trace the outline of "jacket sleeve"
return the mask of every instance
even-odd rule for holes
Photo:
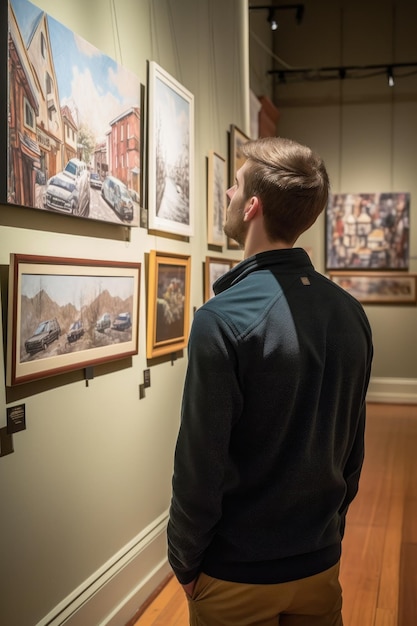
[[[344,535],[346,522],[346,516],[349,506],[357,494],[359,485],[359,481],[364,459],[364,434],[365,426],[366,406],[364,402],[361,413],[355,438],[354,443],[344,470],[344,477],[346,484],[346,492],[345,497],[339,511],[341,522],[340,532],[342,539]]]
[[[358,420],[357,427],[351,450],[344,469],[344,476],[346,484],[346,492],[344,500],[339,510],[341,522],[340,530],[342,538],[344,536],[347,512],[350,505],[358,492],[359,482],[363,464],[365,451],[365,440],[366,410],[366,395],[370,378],[373,353],[373,347],[370,329],[369,328],[368,343],[368,361],[366,371],[366,378],[364,382],[363,390],[362,405]]]
[[[188,348],[188,365],[182,401],[181,422],[175,453],[172,487],[172,496],[168,526],[168,557],[172,568],[180,583],[187,584],[197,576],[206,549],[210,543],[222,512],[222,499],[226,483],[230,480],[231,470],[228,464],[228,451],[230,435],[233,423],[241,415],[242,397],[238,382],[236,357],[232,333],[216,314],[203,308],[196,313],[191,330]]]

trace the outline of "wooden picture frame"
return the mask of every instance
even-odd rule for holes
[[[212,288],[213,283],[219,278],[240,262],[233,259],[226,259],[222,257],[216,257],[206,256],[204,267],[204,300],[206,301],[215,295]]]
[[[53,213],[132,227],[138,227],[142,192],[142,150],[143,86],[135,75],[27,0],[5,0],[0,7],[0,32],[2,41],[8,42],[8,53],[0,59],[5,95],[0,106],[0,138],[5,162],[0,174],[0,202],[37,209]],[[73,66],[78,71],[73,76]]]
[[[148,64],[148,229],[188,237],[194,235],[194,96],[172,76],[156,63],[151,60]]]
[[[406,304],[417,305],[417,274],[394,272],[345,272],[331,272],[329,275],[332,281],[335,282],[346,290],[363,304],[371,304],[390,305],[395,304],[402,305]]]
[[[16,254],[10,257],[7,356],[7,385],[11,386],[127,357],[138,353],[138,325],[141,264]]]
[[[226,238],[223,229],[227,205],[227,198],[226,194],[227,188],[227,168],[226,159],[213,150],[209,154],[208,159],[207,182],[207,241],[209,245],[224,247]]]
[[[150,359],[179,351],[187,346],[190,321],[190,297],[191,257],[187,255],[175,254],[151,250],[149,254],[147,324],[147,358]]]
[[[334,194],[330,197],[326,211],[326,270],[375,271],[403,271],[408,269],[409,265],[410,199],[410,194],[405,192],[397,193],[344,193]]]
[[[241,148],[243,144],[250,140],[250,137],[247,135],[235,125],[231,123],[230,127],[229,138],[229,187],[231,187],[235,184],[236,174],[238,170],[244,163],[246,159],[241,152]],[[235,250],[240,248],[239,244],[228,236],[227,241],[227,248]]]

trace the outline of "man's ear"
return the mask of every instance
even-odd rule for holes
[[[249,221],[255,217],[261,209],[262,207],[260,199],[256,196],[252,196],[248,202],[248,203],[244,210],[244,221]]]

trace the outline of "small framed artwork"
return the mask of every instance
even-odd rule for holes
[[[407,270],[409,265],[410,193],[390,193],[351,193],[335,194],[330,198],[326,212],[326,270],[369,270],[384,271]]]
[[[194,234],[194,96],[173,77],[157,64],[151,61],[148,66],[148,229],[155,230],[175,235],[190,236]]]
[[[225,259],[221,257],[211,257],[207,256],[205,260],[204,269],[204,300],[206,301],[215,295],[212,288],[213,283],[224,274],[234,267],[238,262],[232,259]]]
[[[242,145],[251,139],[235,125],[230,125],[229,140],[229,185],[230,187],[234,185],[237,171],[244,163],[246,159],[241,152]],[[227,249],[239,249],[240,247],[238,243],[229,237],[227,239]]]
[[[134,227],[138,227],[141,199],[142,152],[143,86],[135,75],[49,15],[41,8],[26,0],[4,0],[0,5],[0,39],[6,43],[0,59],[3,97],[0,106],[0,140],[3,167],[0,172],[0,202],[68,216]]]
[[[365,304],[407,304],[416,305],[417,301],[417,275],[413,274],[393,272],[356,272],[334,272],[329,274],[330,278],[361,302]]]
[[[225,236],[223,229],[227,204],[226,192],[227,186],[227,171],[225,159],[214,151],[210,151],[208,158],[208,173],[207,196],[207,237],[209,245],[221,246],[225,246]]]
[[[11,386],[137,354],[138,350],[138,320],[141,264],[12,254],[10,258],[7,355],[7,385]]]
[[[191,256],[166,253],[152,250],[149,255],[148,297],[147,340],[147,358],[149,359],[181,350],[187,345],[190,319],[190,282]]]
[[[230,125],[229,144],[229,185],[231,186],[234,184],[237,170],[243,165],[246,159],[243,155],[241,151],[242,146],[250,140],[249,136],[248,136],[235,125]]]

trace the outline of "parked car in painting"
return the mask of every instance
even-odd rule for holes
[[[128,330],[131,326],[131,318],[130,313],[126,312],[122,313],[120,313],[114,321],[112,325],[112,328],[116,330]]]
[[[81,338],[84,334],[84,329],[83,324],[81,320],[77,320],[71,324],[70,328],[67,334],[67,341],[70,343],[74,342]]]
[[[133,207],[134,207],[132,199],[125,184],[118,179],[112,176],[107,176],[103,182],[101,192],[103,197],[106,201],[120,218],[129,221],[133,219],[134,212]]]
[[[104,332],[106,329],[111,327],[111,317],[109,313],[105,313],[97,320],[96,325],[96,330],[99,332]]]
[[[89,175],[87,165],[85,162],[80,160],[76,158],[71,158],[67,163],[63,171],[72,175],[78,179],[88,180]]]
[[[102,181],[98,173],[94,172],[91,172],[90,177],[90,187],[96,188],[97,189],[101,189],[102,185]]]
[[[61,328],[56,318],[40,322],[33,335],[25,341],[25,349],[28,354],[33,354],[41,350],[45,350],[52,342],[58,339],[61,334]]]
[[[48,180],[44,198],[44,205],[46,208],[63,212],[78,216],[87,217],[89,213],[90,197],[90,190],[88,169],[84,162],[74,158],[69,161],[62,172],[57,173]]]
[[[128,190],[129,194],[133,201],[138,203],[140,202],[140,198],[139,194],[136,190],[129,188]]]

